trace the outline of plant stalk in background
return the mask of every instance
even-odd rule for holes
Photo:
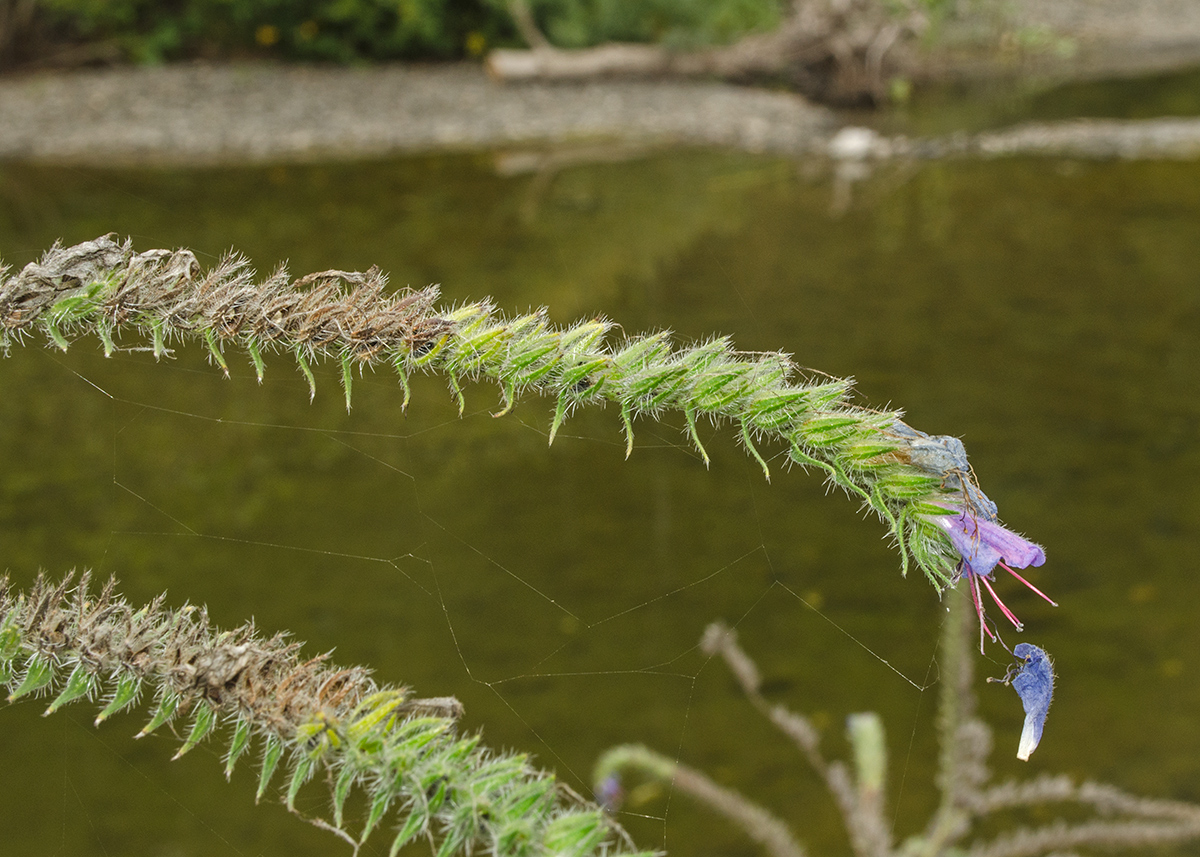
[[[752,705],[785,735],[824,783],[841,815],[855,857],[1040,857],[1079,848],[1143,848],[1200,839],[1200,805],[1132,796],[1106,783],[1075,783],[1066,775],[1046,775],[992,785],[987,763],[992,747],[992,731],[977,715],[969,628],[972,603],[959,591],[947,598],[949,611],[942,630],[938,658],[940,673],[938,730],[940,745],[937,781],[940,803],[921,831],[898,843],[885,796],[887,757],[882,721],[875,713],[849,715],[846,735],[853,751],[853,765],[828,760],[820,748],[820,733],[809,718],[763,697],[758,667],[738,644],[736,632],[721,622],[710,624],[699,645],[706,654],[722,658]],[[606,751],[595,767],[596,794],[615,811],[630,780],[655,780],[702,803],[739,826],[773,857],[796,857],[805,853],[783,820],[765,808],[713,782],[707,775],[641,745],[622,745]],[[1073,804],[1071,818],[997,832],[992,814],[1024,811],[1042,820],[1049,804]]]

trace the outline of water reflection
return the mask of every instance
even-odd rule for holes
[[[441,282],[448,302],[491,294],[506,311],[547,304],[557,321],[603,313],[632,333],[668,326],[689,340],[727,332],[746,350],[786,349],[803,365],[857,377],[865,401],[906,406],[913,426],[964,437],[980,479],[1007,522],[1048,547],[1042,578],[1063,606],[1058,612],[1017,594],[1028,638],[1054,652],[1060,677],[1054,724],[1031,763],[1158,796],[1200,799],[1195,566],[1200,559],[1198,419],[1200,164],[1107,164],[1025,160],[887,165],[839,192],[837,176],[801,163],[714,153],[612,153],[483,155],[350,164],[137,172],[0,167],[0,256],[21,265],[57,238],[73,243],[109,231],[133,235],[139,248],[190,245],[211,260],[235,246],[265,271],[287,258],[294,272],[381,265],[397,284]],[[85,565],[120,575],[133,599],[169,588],[173,599],[205,601],[224,625],[254,617],[431,695],[458,694],[490,743],[530,750],[580,788],[604,746],[636,740],[681,757],[780,812],[816,853],[845,849],[821,790],[694,648],[710,620],[740,621],[741,640],[763,669],[769,694],[813,715],[837,756],[846,713],[879,710],[888,729],[902,836],[932,803],[933,695],[913,690],[846,634],[922,685],[933,676],[938,603],[923,580],[902,580],[879,527],[804,473],[779,471],[769,486],[726,431],[706,430],[711,473],[692,456],[681,425],[639,424],[636,453],[625,463],[616,413],[574,416],[547,452],[550,404],[531,400],[503,420],[491,419],[497,391],[473,387],[462,421],[440,379],[421,378],[406,416],[393,378],[356,379],[354,412],[346,414],[333,371],[323,372],[315,404],[290,361],[270,357],[261,389],[247,360],[228,382],[191,350],[158,365],[145,353],[104,360],[90,342],[64,355],[28,345],[0,363],[0,531],[13,577]],[[131,744],[132,721],[93,732],[85,709],[44,720],[30,704],[2,711],[3,786],[14,851],[135,852],[318,854],[340,846],[276,808],[254,809],[248,772],[226,787],[213,749],[170,764],[166,742]],[[737,834],[682,801],[653,799],[630,824],[644,843],[681,853],[753,853]],[[1003,747],[1017,742],[1009,693],[980,691]],[[994,760],[999,777],[1031,772],[1004,755]]]

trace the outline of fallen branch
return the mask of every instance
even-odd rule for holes
[[[729,45],[681,52],[662,45],[613,43],[575,50],[554,48],[538,29],[525,3],[515,0],[508,6],[518,29],[530,50],[496,49],[487,56],[486,67],[490,75],[500,81],[575,80],[614,76],[651,77],[659,76],[716,77],[731,79],[781,78],[820,100],[841,102],[881,99],[887,77],[892,70],[886,60],[904,35],[921,32],[926,24],[925,17],[911,10],[893,16],[876,0],[821,0],[817,2],[796,2],[775,32],[750,34]]]

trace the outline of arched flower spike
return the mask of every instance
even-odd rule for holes
[[[1042,565],[1045,561],[1045,553],[1042,547],[992,521],[988,521],[968,512],[955,509],[943,516],[931,517],[932,521],[945,530],[951,542],[962,558],[957,571],[957,577],[967,576],[971,595],[980,624],[981,654],[984,648],[985,634],[994,641],[998,639],[997,635],[988,625],[979,584],[985,587],[1000,610],[1019,632],[1024,627],[1012,611],[1002,602],[992,586],[994,568],[999,565],[1053,606],[1059,605],[1013,569]]]

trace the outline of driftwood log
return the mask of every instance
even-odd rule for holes
[[[900,12],[889,11],[880,0],[796,0],[776,31],[750,34],[729,45],[689,51],[673,50],[662,45],[611,43],[589,48],[566,50],[552,46],[537,26],[523,0],[512,0],[509,5],[515,24],[530,48],[526,50],[495,49],[487,57],[486,66],[490,76],[501,81],[572,80],[620,76],[701,76],[735,80],[772,79],[784,81],[809,96],[828,103],[848,104],[878,101],[884,97],[889,77],[903,67],[903,51],[897,50],[910,36],[924,31],[928,20],[913,6],[905,4]]]

